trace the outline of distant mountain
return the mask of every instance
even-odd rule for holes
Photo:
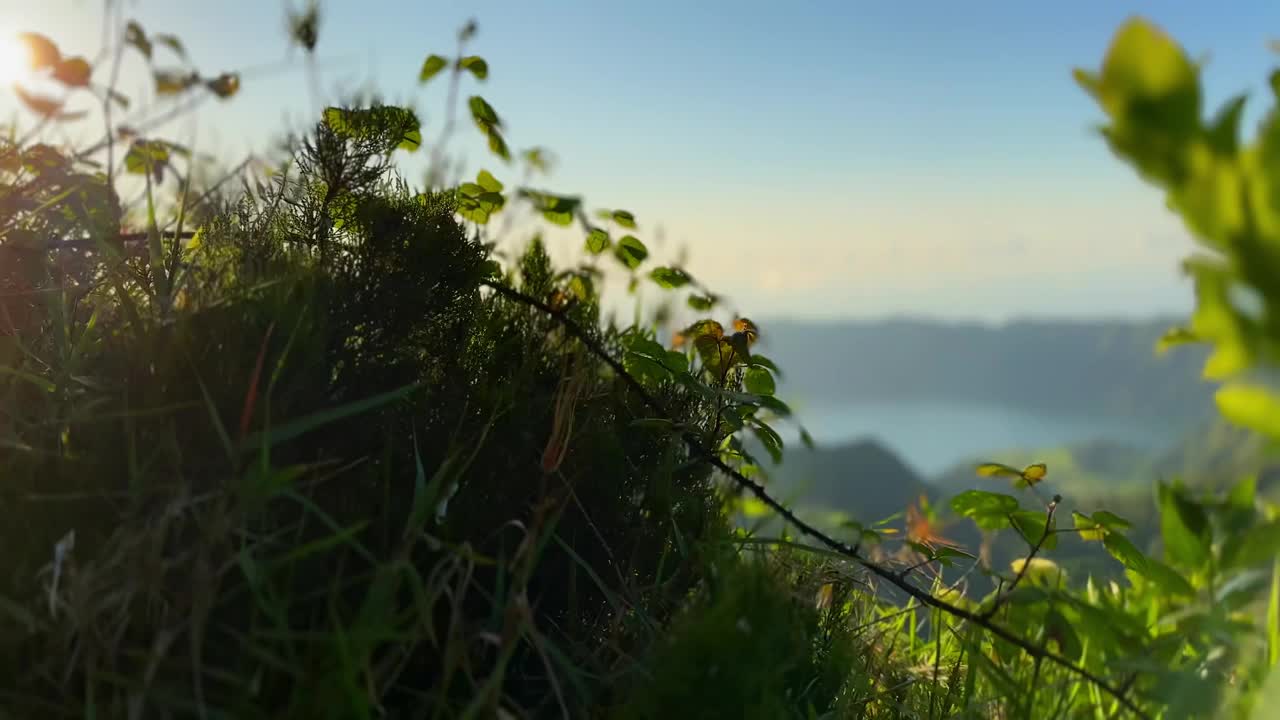
[[[783,368],[783,396],[802,403],[830,405],[875,401],[937,401],[977,402],[1085,417],[1129,418],[1156,423],[1173,423],[1180,431],[1194,426],[1212,415],[1212,386],[1201,379],[1200,371],[1207,352],[1200,346],[1183,346],[1159,356],[1153,351],[1157,340],[1176,321],[1019,321],[1001,325],[896,319],[879,321],[818,323],[776,320],[763,324],[760,348]]]
[[[812,450],[796,447],[789,449],[782,465],[769,469],[769,488],[779,497],[791,500],[802,506],[815,506],[831,511],[843,513],[861,522],[872,522],[902,511],[921,496],[931,494],[931,490],[920,475],[886,447],[872,439],[859,439],[848,443],[827,447],[819,446]]]

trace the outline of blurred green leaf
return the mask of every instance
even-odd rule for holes
[[[176,35],[160,33],[155,35],[153,39],[154,43],[160,44],[166,46],[183,60],[187,60],[187,53],[184,45],[180,39]]]
[[[125,43],[135,48],[145,57],[149,60],[152,58],[153,50],[152,44],[140,24],[132,20],[127,23],[125,30]]]
[[[692,278],[682,269],[670,267],[658,267],[649,272],[649,276],[656,283],[665,288],[670,289],[682,287],[691,282]]]
[[[638,239],[630,235],[626,235],[619,239],[615,245],[614,252],[617,259],[629,268],[634,269],[640,266],[648,256],[647,247]]]
[[[487,62],[481,57],[477,56],[462,57],[458,62],[458,67],[463,70],[468,71],[475,77],[480,80],[485,80],[488,76],[489,70]],[[426,69],[424,64],[424,70]]]
[[[1009,527],[1010,515],[1019,509],[1018,501],[1013,496],[977,490],[968,490],[952,498],[950,502],[951,509],[959,515],[973,519],[979,527],[990,530]]]
[[[588,252],[594,255],[599,255],[609,248],[611,241],[607,232],[598,228],[591,230],[586,239],[585,246]]]
[[[1046,525],[1048,516],[1046,512],[1031,510],[1020,510],[1011,514],[1011,521],[1028,543],[1034,545],[1038,544],[1046,550],[1053,550],[1057,544],[1057,534],[1053,532],[1054,524]]]
[[[1271,520],[1243,530],[1236,530],[1223,542],[1221,562],[1223,569],[1232,569],[1268,565],[1280,555],[1280,520]]]
[[[478,174],[476,181],[485,191],[497,193],[502,191],[504,187],[502,183],[495,178],[489,171],[481,169]]]
[[[1204,507],[1188,497],[1182,488],[1159,483],[1157,487],[1160,511],[1161,532],[1166,554],[1176,563],[1191,568],[1201,568],[1209,559],[1211,543],[1211,528]]]
[[[748,392],[760,395],[770,396],[774,395],[776,388],[775,380],[770,372],[766,369],[762,367],[748,367],[745,372],[743,378],[744,386]]]
[[[1234,383],[1218,390],[1215,396],[1218,409],[1225,418],[1238,425],[1264,434],[1274,438],[1280,438],[1280,400],[1272,390],[1261,386],[1242,383]]]
[[[778,464],[782,462],[783,452],[784,445],[782,439],[773,428],[764,423],[757,422],[751,427],[754,434],[764,447],[772,459],[774,464]]]
[[[420,84],[425,84],[433,78],[448,66],[448,62],[443,56],[432,54],[425,59],[419,73],[418,79]]]
[[[716,304],[716,300],[713,296],[698,294],[688,296],[687,305],[692,309],[700,311],[710,311]]]

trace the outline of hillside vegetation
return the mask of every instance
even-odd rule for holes
[[[1226,478],[1211,492],[1171,482],[1156,485],[1158,543],[1137,535],[1121,509],[1090,506],[1046,492],[1054,467],[985,465],[973,488],[881,522],[811,517],[786,505],[762,469],[790,457],[778,429],[791,412],[778,393],[779,367],[762,349],[793,342],[721,307],[717,295],[682,268],[650,255],[643,217],[542,188],[543,151],[515,146],[502,115],[479,91],[490,72],[474,22],[461,29],[449,56],[425,53],[417,81],[444,84],[493,154],[474,178],[451,182],[439,156],[421,186],[401,175],[398,160],[448,137],[409,108],[358,98],[328,107],[295,135],[278,162],[210,162],[147,122],[121,127],[112,60],[127,52],[150,66],[160,96],[234,101],[245,76],[169,70],[161,54],[182,51],[180,39],[141,20],[105,28],[113,42],[100,63],[44,34],[23,35],[40,88],[20,88],[27,121],[0,144],[0,482],[8,520],[0,528],[0,716],[15,718],[1083,718],[1264,717],[1280,700],[1280,518],[1250,479]],[[1254,145],[1240,146],[1233,105],[1211,123],[1202,119],[1198,68],[1154,25],[1135,19],[1119,29],[1100,72],[1078,74],[1107,115],[1106,141],[1170,194],[1170,202],[1219,258],[1196,263],[1198,313],[1174,338],[1208,342],[1221,411],[1234,422],[1280,438],[1280,403],[1246,373],[1276,366],[1280,336],[1274,313],[1280,238],[1280,121],[1273,112]],[[640,311],[630,324],[601,317],[604,274],[661,288],[702,318],[671,339]],[[496,219],[519,211],[582,233],[581,255],[559,267],[534,237],[513,258],[498,255]],[[329,30],[315,4],[290,14],[289,43],[309,55]],[[65,142],[64,124],[81,120],[82,101],[102,109],[103,139],[78,148]],[[1084,544],[1112,570],[1113,582],[1056,564],[1055,553]],[[1264,312],[1252,316],[1228,303],[1234,287],[1255,291]],[[907,477],[890,454],[865,471]],[[845,364],[871,349],[849,346]]]

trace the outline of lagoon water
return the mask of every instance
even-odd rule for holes
[[[1146,424],[1132,420],[1073,417],[993,406],[970,404],[929,402],[903,403],[866,403],[844,406],[796,405],[796,418],[820,445],[835,445],[867,437],[874,438],[896,453],[909,465],[926,477],[933,477],[957,463],[1000,450],[1046,448],[1097,440],[1102,440],[1157,452],[1173,444],[1179,437],[1179,428],[1154,423]],[[798,438],[797,430],[778,428],[789,443]]]

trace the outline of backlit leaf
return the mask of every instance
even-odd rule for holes
[[[1161,354],[1167,352],[1172,346],[1189,343],[1198,342],[1199,338],[1188,328],[1182,327],[1174,327],[1165,332],[1156,345],[1156,353]]]
[[[1038,545],[1051,551],[1057,544],[1057,534],[1052,532],[1054,528],[1053,524],[1046,525],[1048,517],[1047,513],[1030,510],[1021,510],[1012,514],[1011,518],[1012,522],[1027,542],[1032,545]]]
[[[240,88],[240,77],[238,73],[224,73],[216,77],[205,81],[205,85],[207,89],[221,99],[227,99],[237,94]]]
[[[1242,383],[1234,383],[1218,390],[1214,396],[1218,409],[1225,418],[1233,423],[1275,438],[1280,438],[1280,400],[1273,391],[1262,386]]]
[[[650,271],[649,276],[656,283],[665,288],[670,289],[682,287],[692,281],[692,278],[682,269],[670,267],[657,267]]]
[[[433,54],[426,58],[420,70],[419,77],[419,83],[426,83],[448,66],[448,62],[444,57]]]
[[[79,119],[87,115],[85,111],[69,112],[63,109],[63,100],[53,98],[28,92],[20,86],[14,85],[11,89],[22,103],[31,111],[54,120],[65,121]]]
[[[634,269],[641,265],[648,256],[648,249],[639,239],[627,234],[618,240],[614,252],[617,259],[629,268]]]
[[[140,24],[135,21],[129,21],[126,26],[125,31],[125,43],[135,48],[149,60],[152,58],[153,49],[152,44],[146,35]]]
[[[1280,520],[1273,520],[1257,525],[1229,538],[1222,546],[1222,565],[1224,569],[1242,568],[1265,565],[1274,561],[1280,554]]]
[[[155,89],[158,95],[173,95],[183,93],[201,82],[198,73],[185,71],[157,70],[154,74]]]
[[[21,32],[16,35],[17,42],[24,46],[27,52],[27,60],[29,68],[33,70],[41,70],[54,66],[59,63],[62,57],[57,45],[45,35],[32,32]]]
[[[1160,528],[1166,554],[1176,563],[1187,567],[1198,568],[1208,561],[1212,541],[1210,524],[1204,507],[1188,497],[1182,488],[1161,483],[1157,486],[1160,511]]]
[[[186,50],[184,45],[179,38],[171,34],[157,34],[152,38],[155,43],[164,45],[184,60],[187,58]]]
[[[492,128],[496,128],[501,127],[501,121],[496,112],[490,104],[480,96],[471,96],[468,101],[468,105],[474,121],[480,129],[487,132]]]
[[[608,233],[601,229],[595,227],[587,236],[585,245],[588,252],[594,255],[598,255],[605,251],[610,245],[611,241]]]
[[[774,463],[778,465],[782,460],[784,444],[780,436],[769,425],[762,423],[757,423],[752,426],[753,432],[768,452]]]
[[[92,69],[87,60],[82,57],[71,57],[58,62],[53,68],[52,77],[68,87],[85,87],[89,85]]]
[[[976,467],[976,474],[981,477],[991,477],[1002,476],[1022,478],[1022,471],[1013,467],[999,463],[990,462],[981,464]]]
[[[776,390],[776,385],[773,376],[767,369],[760,367],[748,367],[745,372],[743,378],[744,387],[749,392],[761,395],[772,396]]]
[[[614,210],[611,215],[613,221],[622,227],[629,229],[635,229],[637,225],[633,214],[624,210]]]
[[[462,57],[458,62],[459,69],[471,72],[473,76],[480,80],[487,80],[489,69],[487,63],[482,57],[476,56]]]
[[[488,171],[483,169],[478,172],[476,183],[487,191],[492,192],[501,192],[504,188],[503,184],[499,181]]]
[[[705,311],[709,311],[715,306],[717,301],[715,297],[708,295],[695,294],[689,296],[687,300],[687,305],[694,310]]]
[[[973,519],[982,529],[998,529],[1009,526],[1009,516],[1018,510],[1018,501],[1012,496],[977,490],[969,490],[951,498],[950,508],[959,515]]]

